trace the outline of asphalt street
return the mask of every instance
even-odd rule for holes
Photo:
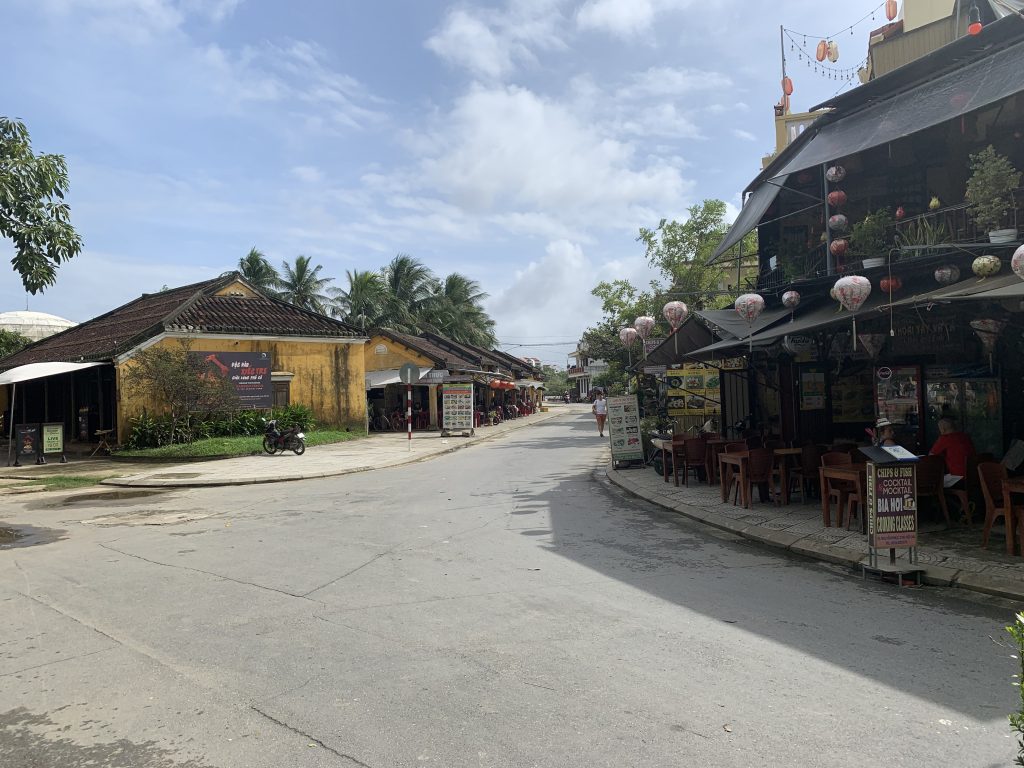
[[[292,766],[543,766],[552,768],[646,766],[1006,766],[1016,753],[1006,719],[1016,702],[1009,651],[999,644],[1015,606],[936,588],[903,590],[759,547],[624,496],[604,479],[607,443],[599,439],[589,414],[568,414],[423,463],[339,477],[266,485],[157,492],[103,489],[6,501],[0,525],[24,535],[0,554],[0,767],[281,768]]]

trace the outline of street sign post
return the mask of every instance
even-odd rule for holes
[[[406,399],[407,439],[408,449],[411,453],[412,427],[412,384],[419,380],[419,367],[409,363],[402,365],[399,371],[399,376],[402,382],[406,384]]]

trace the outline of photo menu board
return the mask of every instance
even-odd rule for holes
[[[671,369],[666,372],[667,396],[668,416],[704,416],[720,414],[720,375],[718,369],[696,364],[682,368]]]
[[[473,383],[450,384],[442,385],[442,430],[447,431],[465,431],[474,429],[473,408]]]
[[[643,450],[640,433],[640,419],[637,395],[624,396],[607,398],[607,424],[613,461],[643,460]]]

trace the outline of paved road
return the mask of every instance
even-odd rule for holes
[[[422,464],[344,477],[255,487],[183,490],[152,496],[30,499],[1,513],[6,525],[33,523],[24,546],[0,551],[0,766],[175,768],[325,766],[615,766],[1003,766],[1014,752],[1004,715],[1013,707],[1012,663],[993,641],[1012,612],[1008,605],[956,598],[939,590],[903,591],[781,556],[630,501],[601,481],[604,448],[587,416],[568,415]]]

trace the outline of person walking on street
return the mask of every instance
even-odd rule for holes
[[[592,410],[596,418],[599,433],[603,438],[603,432],[607,414],[607,404],[602,391],[598,390],[595,394]]]

